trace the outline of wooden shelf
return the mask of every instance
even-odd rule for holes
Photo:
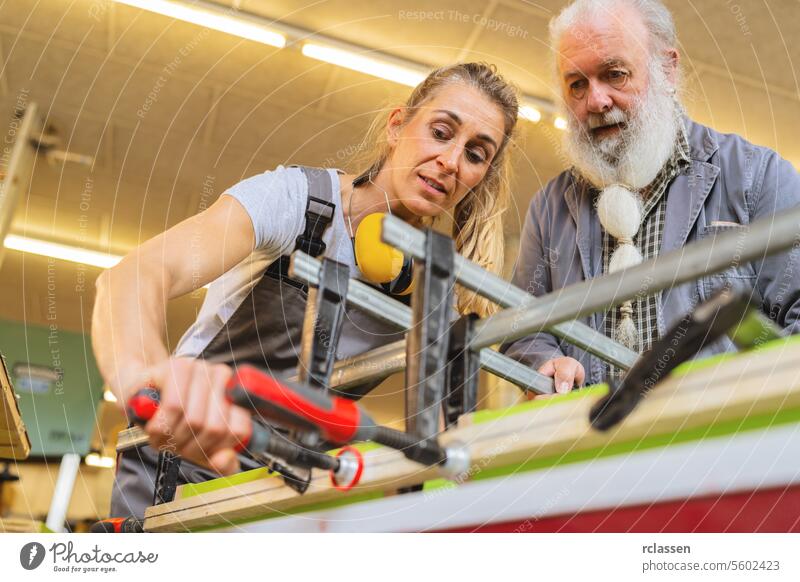
[[[0,459],[23,460],[29,456],[31,448],[29,437],[21,416],[16,396],[11,383],[4,358],[0,355]]]

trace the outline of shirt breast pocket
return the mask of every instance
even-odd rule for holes
[[[701,277],[698,281],[700,296],[702,301],[708,300],[714,294],[724,288],[728,288],[737,293],[746,293],[757,306],[761,300],[757,288],[757,275],[752,264],[734,260],[734,264],[723,271]],[[734,232],[742,235],[746,233],[749,227],[746,225],[729,223],[714,223],[700,228],[698,235],[698,242],[711,239],[716,241],[724,234]],[[744,244],[744,239],[740,238],[728,243],[721,242],[718,244],[727,244],[740,245]],[[738,248],[734,246],[732,250]]]

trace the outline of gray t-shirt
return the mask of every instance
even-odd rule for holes
[[[308,190],[307,178],[300,168],[278,166],[275,170],[245,179],[222,193],[234,197],[246,210],[252,222],[255,235],[255,249],[247,258],[211,283],[197,318],[181,339],[174,353],[180,357],[197,357],[218,333],[248,295],[270,264],[283,254],[291,252],[304,227]],[[325,256],[349,266],[352,276],[358,276],[352,246],[341,208],[340,182],[337,170],[328,170],[332,185],[333,196],[332,201],[336,206],[333,222],[322,237],[327,246]],[[236,236],[237,233],[227,232],[222,236]]]

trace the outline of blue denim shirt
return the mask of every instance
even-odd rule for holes
[[[692,163],[670,184],[667,193],[667,211],[660,254],[666,253],[730,229],[746,229],[751,222],[800,205],[800,176],[793,166],[772,150],[752,144],[737,135],[723,134],[685,118]],[[537,296],[547,294],[580,281],[602,275],[602,250],[601,227],[592,203],[589,188],[569,171],[565,171],[547,184],[532,200],[521,235],[520,251],[513,279],[514,284]],[[800,317],[800,248],[796,245],[790,251],[748,264],[741,264],[719,273],[663,291],[658,320],[659,332],[662,336],[670,326],[725,284],[752,292],[753,299],[771,319],[786,328],[797,328]],[[555,357],[568,356],[579,360],[587,371],[586,383],[602,382],[606,368],[600,359],[550,334],[539,333],[503,346],[502,352],[535,368]],[[724,337],[702,353],[706,355],[735,350],[731,341]],[[581,320],[602,333],[603,312]]]

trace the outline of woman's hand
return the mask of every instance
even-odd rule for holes
[[[239,462],[233,447],[250,437],[251,417],[249,412],[228,402],[225,397],[225,387],[233,372],[228,365],[211,363],[200,359],[180,358],[170,358],[139,373],[136,378],[126,383],[124,391],[127,400],[147,383],[160,391],[160,407],[144,428],[150,438],[150,445],[157,450],[166,448],[197,464],[209,467],[222,475],[232,474],[239,470]]]
[[[569,357],[560,357],[548,361],[539,368],[539,373],[554,379],[554,385],[556,393],[561,394],[569,393],[575,385],[582,386],[585,380],[585,370],[581,363],[574,359]],[[528,399],[532,399],[536,397],[533,393],[529,393]]]

